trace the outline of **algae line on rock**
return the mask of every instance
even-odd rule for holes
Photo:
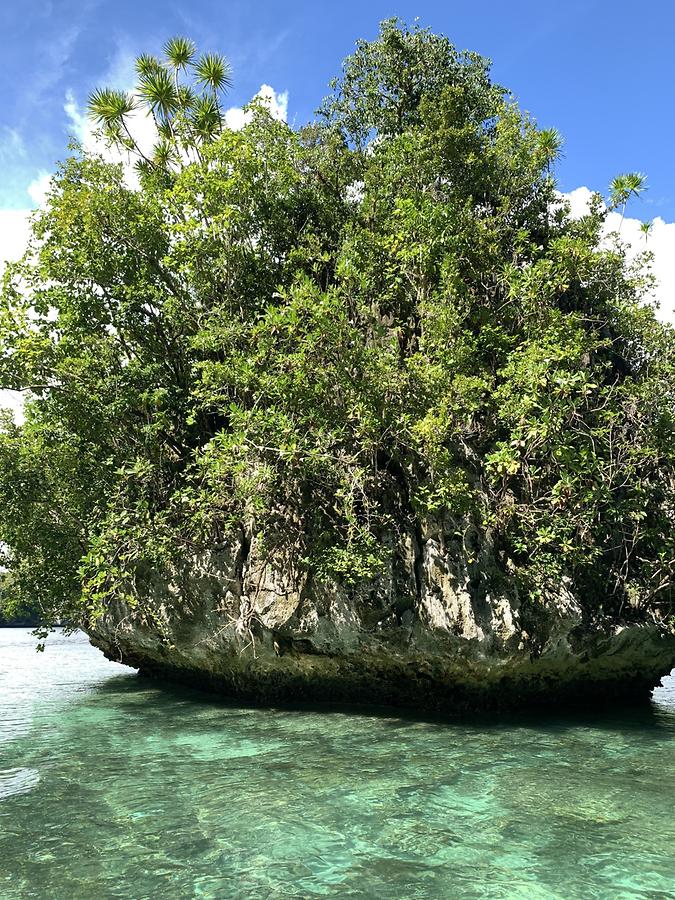
[[[31,249],[5,276],[0,313],[0,385],[29,392],[24,425],[4,418],[0,438],[0,532],[10,594],[39,601],[45,620],[81,624],[106,654],[154,672],[252,696],[369,699],[457,708],[560,697],[578,701],[623,690],[644,696],[675,663],[672,605],[675,535],[673,336],[645,301],[651,284],[647,267],[629,264],[621,241],[600,238],[607,211],[629,199],[618,188],[574,221],[552,175],[562,141],[554,129],[540,129],[490,77],[486,59],[457,51],[445,37],[389,19],[374,42],[359,42],[313,122],[297,129],[273,118],[264,102],[253,103],[240,132],[225,128],[222,97],[231,79],[228,62],[177,38],[167,44],[164,58],[138,57],[138,89],[130,95],[103,88],[89,105],[106,138],[136,164],[133,172],[75,146],[52,182],[47,208],[35,217]],[[147,153],[135,142],[130,122],[139,107],[154,119],[158,143]],[[614,184],[642,184],[635,173]]]

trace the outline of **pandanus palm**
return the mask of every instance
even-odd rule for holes
[[[199,137],[202,143],[207,143],[214,139],[222,126],[222,116],[215,98],[208,96],[202,96],[195,101],[192,108],[191,123],[195,132]]]
[[[107,88],[98,88],[89,96],[88,110],[91,119],[100,126],[106,137],[119,148],[134,152],[139,156],[145,158],[128,128],[127,117],[138,108],[137,100],[134,95],[118,90]]]
[[[215,96],[231,87],[232,83],[232,71],[229,62],[222,56],[217,54],[209,53],[201,56],[195,66],[196,81],[211,90]]]
[[[178,80],[180,71],[186,72],[188,67],[193,61],[196,51],[196,45],[189,39],[181,36],[172,38],[165,43],[163,50],[168,62],[174,71],[175,86],[177,91],[179,87]]]
[[[640,232],[644,235],[645,240],[645,244],[653,230],[653,221],[648,222],[642,222],[640,226]]]
[[[609,208],[613,210],[622,205],[621,221],[620,219],[619,230],[620,230],[625,214],[627,203],[631,196],[639,196],[646,188],[646,176],[637,172],[621,174],[614,178],[610,186]]]
[[[135,68],[137,75],[141,78],[147,77],[162,68],[162,64],[157,58],[147,54],[140,54],[135,61]]]
[[[219,99],[232,84],[232,69],[226,58],[214,53],[203,54],[198,59],[196,45],[186,37],[172,37],[163,47],[164,59],[144,54],[136,58],[135,65],[138,81],[131,94],[100,87],[89,96],[88,114],[102,129],[106,137],[116,146],[136,154],[138,167],[144,174],[158,169],[166,172],[183,160],[191,158],[191,150],[199,156],[199,146],[215,138],[223,130],[224,122]],[[154,118],[159,140],[149,158],[142,152],[130,132],[128,116],[136,110],[143,110]]]
[[[196,47],[193,41],[185,37],[179,36],[170,39],[164,44],[163,51],[169,65],[173,70],[174,83],[178,108],[183,115],[192,105],[196,98],[194,91],[188,86],[179,84],[180,73],[186,73],[193,61],[196,53]]]
[[[559,131],[554,128],[543,129],[539,133],[539,142],[540,150],[544,158],[548,173],[550,173],[551,166],[561,154],[563,140]]]
[[[144,75],[139,79],[138,94],[146,103],[156,117],[168,122],[178,106],[178,98],[176,88],[169,72],[163,67]]]
[[[201,56],[195,66],[195,75],[197,83],[210,92],[219,116],[221,116],[220,107],[217,96],[231,87],[232,81],[232,71],[229,62],[221,55],[210,53]]]

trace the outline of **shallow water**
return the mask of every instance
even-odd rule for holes
[[[0,629],[0,898],[102,898],[397,898],[675,898],[675,678],[657,692],[651,707],[621,713],[493,723],[424,722],[389,714],[271,710],[238,707],[199,693],[161,687],[103,658],[82,636],[53,635],[44,654],[36,654],[29,630]]]

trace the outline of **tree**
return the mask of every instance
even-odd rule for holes
[[[248,124],[238,133],[224,127],[219,98],[229,74],[219,57],[199,57],[189,40],[169,42],[164,63],[138,58],[139,90],[129,97],[98,91],[90,108],[111,139],[135,152],[127,120],[134,103],[150,106],[168,151],[140,160],[138,189],[127,186],[122,168],[79,150],[61,166],[26,259],[7,270],[0,309],[0,386],[31,391],[23,426],[5,419],[0,435],[0,539],[16,590],[38,600],[47,617],[89,622],[118,597],[139,605],[137,615],[153,621],[152,592],[137,590],[150,573],[190,559],[243,533],[263,535],[267,553],[318,578],[375,585],[393,545],[441,520],[465,553],[488,542],[500,563],[479,589],[499,590],[500,579],[517,584],[524,605],[554,602],[561,582],[573,585],[589,616],[640,617],[648,607],[669,602],[675,559],[673,335],[643,302],[649,274],[629,264],[620,244],[608,249],[601,241],[607,210],[597,196],[588,215],[574,221],[556,192],[551,169],[561,144],[557,132],[540,130],[490,78],[487,60],[457,51],[446,38],[390,19],[374,42],[359,42],[316,121],[295,131],[255,103]],[[644,183],[635,178],[617,187],[614,200],[625,203]]]
[[[89,113],[93,121],[101,126],[104,135],[113,145],[134,155],[138,169],[146,174],[154,170],[164,171],[190,160],[191,155],[200,158],[202,148],[222,132],[225,122],[219,100],[232,85],[232,71],[229,62],[221,55],[209,53],[197,57],[196,45],[186,37],[174,37],[165,43],[163,61],[145,53],[136,59],[137,84],[131,93],[109,88],[97,88],[89,97]],[[139,113],[153,116],[158,138],[151,156],[147,156],[138,145],[129,124],[132,114]],[[186,76],[191,80],[185,82],[180,79]]]
[[[542,129],[539,134],[540,140],[540,148],[545,160],[547,171],[550,173],[553,163],[557,160],[561,153],[563,142],[561,134],[554,128]]]
[[[17,602],[13,592],[11,579],[6,573],[0,572],[0,627],[15,626],[29,627],[39,625],[40,619],[39,611],[35,606],[29,607]]]
[[[614,178],[610,187],[610,209],[614,210],[620,205],[622,209],[619,231],[623,222],[627,203],[631,196],[639,196],[646,188],[646,176],[640,173],[634,172],[620,175]]]

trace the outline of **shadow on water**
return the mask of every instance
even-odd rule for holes
[[[125,674],[110,678],[94,687],[94,695],[107,696],[118,706],[138,707],[149,702],[169,713],[173,710],[182,714],[187,706],[233,713],[241,711],[280,714],[291,716],[347,717],[371,718],[386,726],[400,728],[422,724],[448,728],[480,729],[485,731],[526,729],[559,732],[581,728],[619,732],[640,731],[661,739],[666,732],[675,735],[675,685],[669,686],[669,690],[657,689],[653,699],[642,702],[618,702],[613,705],[604,704],[595,708],[587,706],[515,711],[481,711],[462,714],[425,711],[371,704],[301,701],[268,704],[252,700],[229,697],[188,685],[140,675]]]

